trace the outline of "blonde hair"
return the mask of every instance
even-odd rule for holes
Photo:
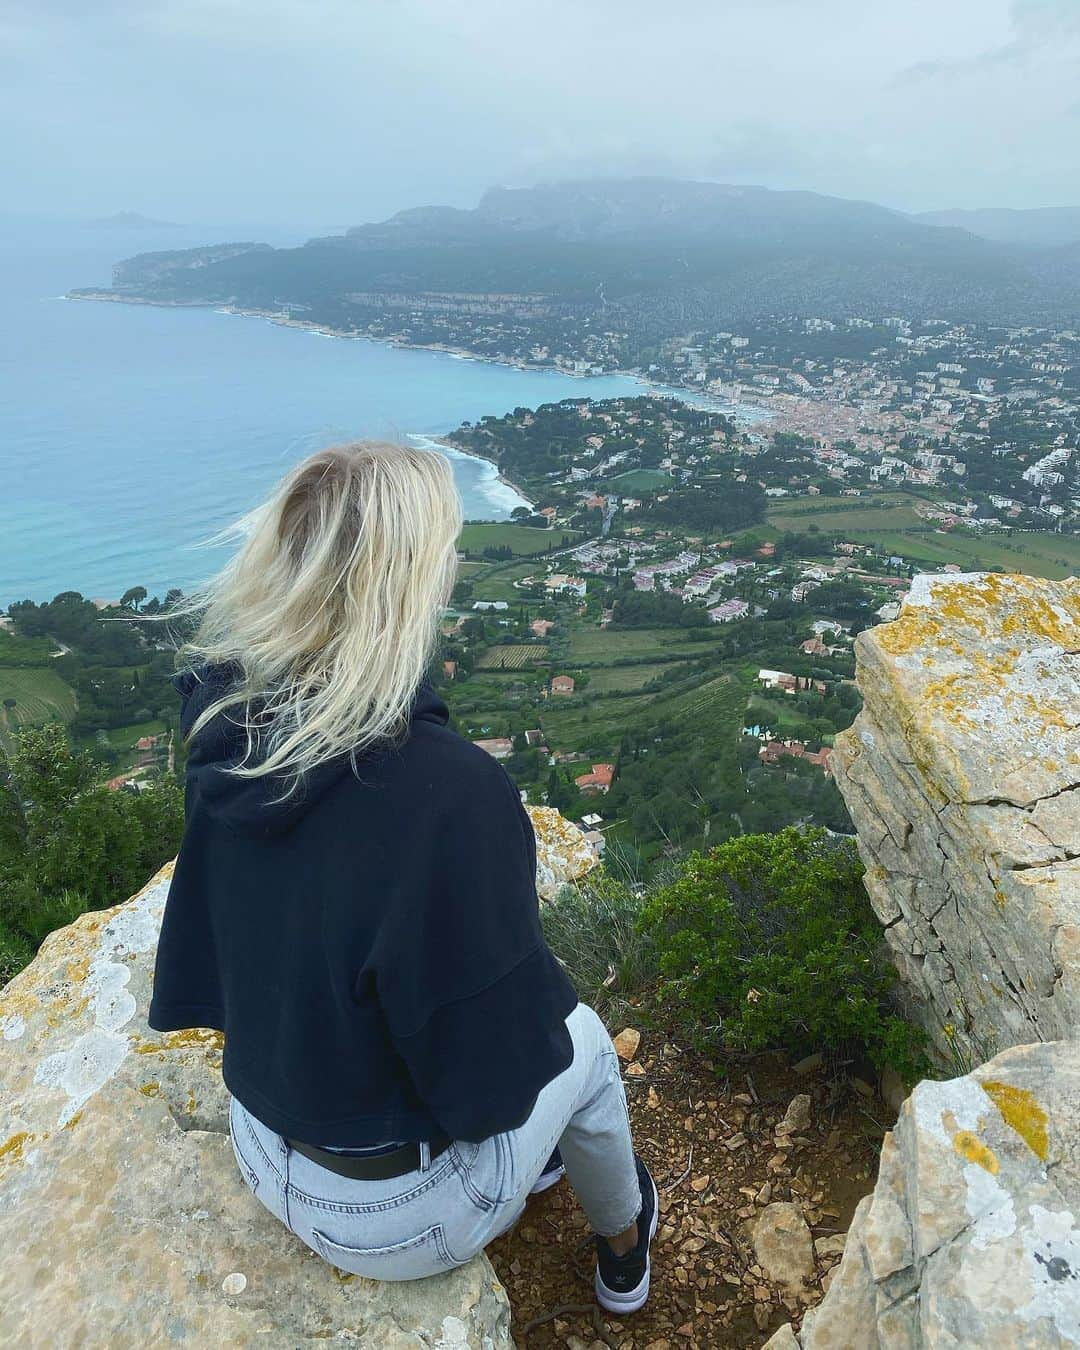
[[[439,454],[402,445],[360,442],[317,452],[296,466],[281,482],[269,500],[245,519],[247,538],[228,564],[179,608],[199,616],[198,628],[179,651],[182,665],[236,663],[240,679],[206,707],[191,727],[189,740],[218,714],[231,712],[247,732],[247,752],[229,771],[242,779],[278,773],[293,779],[284,796],[292,794],[308,771],[346,752],[355,756],[375,744],[401,738],[407,731],[410,706],[434,652],[440,618],[449,601],[456,573],[456,543],[462,524],[461,504],[448,459]]]

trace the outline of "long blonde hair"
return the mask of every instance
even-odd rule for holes
[[[462,504],[446,457],[404,445],[360,442],[317,452],[296,466],[281,482],[269,500],[246,518],[246,540],[226,566],[181,605],[181,612],[198,615],[198,628],[178,653],[183,666],[235,662],[241,677],[203,710],[190,729],[189,740],[214,717],[228,711],[247,732],[247,753],[229,771],[244,779],[277,773],[292,779],[285,796],[294,791],[306,773],[343,753],[353,753],[406,734],[410,704],[431,660],[456,573],[456,543],[462,524]]]

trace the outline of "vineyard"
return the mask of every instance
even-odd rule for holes
[[[0,705],[5,700],[12,699],[16,702],[13,709],[4,709],[0,714],[8,730],[14,730],[20,727],[56,719],[68,722],[75,715],[76,703],[74,691],[51,669],[38,667],[0,667]]]
[[[489,648],[484,651],[477,664],[478,669],[511,670],[519,669],[547,659],[548,649],[546,645],[503,645]]]

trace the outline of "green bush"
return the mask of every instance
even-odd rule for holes
[[[87,752],[73,750],[63,725],[53,723],[25,730],[11,739],[9,751],[0,754],[0,987],[27,962],[46,935],[87,910],[106,907],[126,899],[177,852],[183,828],[183,797],[176,783],[162,782],[139,794],[109,790],[98,782],[100,768]]]
[[[643,909],[641,930],[655,942],[664,991],[684,1029],[698,1045],[753,1051],[774,1048],[866,1053],[877,1065],[890,1064],[908,1078],[919,1075],[923,1034],[890,1011],[888,993],[896,975],[884,952],[881,931],[862,884],[862,868],[851,842],[829,840],[823,830],[786,829],[776,834],[746,835],[728,840],[706,854],[692,853],[675,881],[653,893]]]

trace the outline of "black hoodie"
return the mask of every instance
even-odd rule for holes
[[[194,738],[188,763],[185,831],[161,927],[149,1024],[158,1031],[210,1026],[225,1033],[223,1072],[226,1086],[250,1112],[279,1134],[314,1144],[349,1148],[447,1136],[473,1142],[514,1127],[525,1119],[540,1089],[568,1066],[574,1053],[564,1021],[578,999],[542,937],[535,884],[536,837],[512,780],[496,761],[449,729],[447,706],[425,680],[414,699],[408,737],[401,746],[334,761],[309,774],[301,794],[278,806],[283,784],[271,775],[242,780],[221,770],[242,757],[246,736],[227,714],[218,716]],[[224,665],[178,676],[184,733],[235,672]]]

